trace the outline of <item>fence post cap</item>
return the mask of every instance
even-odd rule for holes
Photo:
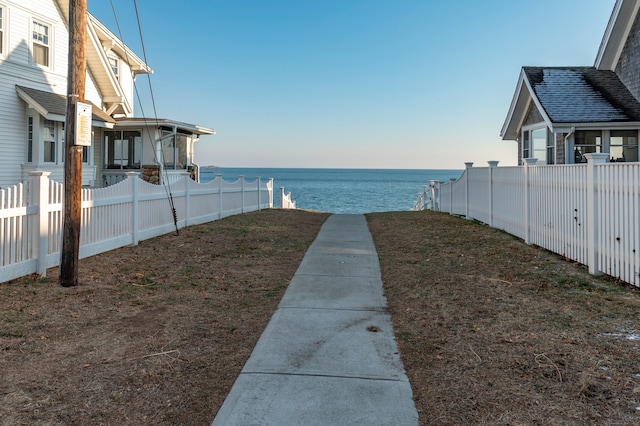
[[[610,154],[606,153],[587,153],[583,155],[587,158],[587,162],[591,162],[595,164],[602,164],[607,162]]]
[[[474,163],[472,162],[465,162],[464,165],[465,163],[465,168],[472,168]]]
[[[525,158],[524,161],[525,161],[525,165],[530,166],[536,165],[536,164],[538,160],[537,158]]]
[[[489,167],[493,168],[497,167],[497,166],[499,162],[500,161],[488,161]]]
[[[29,176],[33,176],[36,177],[41,176],[45,177],[51,175],[51,172],[45,171],[39,171],[35,170],[37,171],[32,171],[28,172]]]

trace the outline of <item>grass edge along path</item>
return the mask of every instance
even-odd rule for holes
[[[367,218],[380,259],[384,288],[402,359],[413,390],[422,425],[490,424],[495,425],[591,425],[630,424],[640,422],[640,323],[640,293],[636,289],[608,278],[590,276],[584,267],[534,246],[529,246],[513,236],[478,223],[446,214],[425,211],[368,214]]]

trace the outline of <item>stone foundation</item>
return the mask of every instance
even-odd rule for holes
[[[158,185],[160,182],[160,167],[156,165],[142,165],[142,179],[147,182]]]

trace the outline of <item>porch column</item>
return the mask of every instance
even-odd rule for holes
[[[587,259],[588,261],[589,273],[595,275],[602,275],[599,263],[599,256],[598,225],[599,221],[597,195],[596,185],[599,179],[597,168],[597,164],[604,164],[608,161],[609,153],[588,153],[584,155],[587,159],[587,218],[588,250]]]

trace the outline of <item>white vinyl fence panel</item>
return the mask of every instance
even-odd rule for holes
[[[93,189],[83,189],[80,241],[80,258],[86,257],[127,245],[135,245],[141,240],[155,237],[191,225],[203,223],[229,216],[273,207],[273,180],[261,181],[259,177],[248,181],[241,177],[230,183],[223,180],[221,174],[207,184],[200,184],[184,176],[167,187],[150,184],[140,179],[137,173],[128,173],[126,179],[108,187]],[[0,283],[32,273],[45,275],[46,269],[60,264],[63,227],[63,185],[48,179],[49,172],[32,172],[28,181],[0,190]],[[171,206],[174,203],[176,223]]]
[[[588,154],[589,164],[535,166],[535,160],[527,159],[526,166],[497,168],[497,161],[484,168],[473,168],[470,162],[460,179],[449,183],[431,182],[428,195],[426,188],[419,200],[429,200],[432,209],[459,215],[480,221],[524,239],[527,244],[534,244],[586,265],[593,274],[604,273],[640,287],[640,163],[606,163],[607,154]],[[425,203],[416,201],[416,210],[424,208]]]

